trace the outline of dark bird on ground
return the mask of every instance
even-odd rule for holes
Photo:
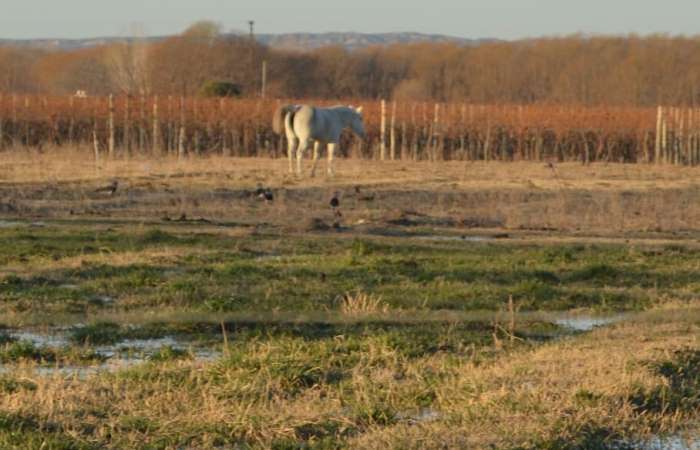
[[[332,209],[334,209],[334,210],[340,206],[339,197],[338,199],[339,193],[340,192],[335,192],[329,203]]]
[[[259,197],[263,199],[267,202],[270,202],[274,200],[274,196],[273,192],[269,189],[265,189]]]
[[[117,180],[113,180],[110,184],[96,189],[95,192],[106,192],[110,194],[108,195],[114,195],[118,188],[118,182]]]
[[[562,183],[557,170],[556,167],[553,162],[549,161],[548,163],[547,161],[546,167],[547,167],[551,170],[554,177],[554,178],[558,180],[560,184]]]
[[[263,188],[260,184],[254,192],[254,195],[260,199],[267,201],[265,202],[270,202],[274,200],[274,195],[271,189],[267,188]]]
[[[355,185],[357,186],[354,186],[355,193],[358,195],[361,193],[361,189],[359,185]]]

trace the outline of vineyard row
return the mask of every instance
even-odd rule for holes
[[[664,107],[653,108],[587,107],[549,105],[482,105],[451,103],[374,102],[356,101],[351,104],[363,107],[367,138],[362,141],[348,132],[343,135],[340,153],[346,157],[413,160],[517,160],[651,162],[693,165],[700,164],[700,109]],[[52,97],[0,95],[0,149],[7,150],[22,147],[44,148],[69,146],[81,148],[99,158],[123,158],[138,154],[187,156],[191,155],[260,156],[281,157],[287,152],[285,138],[272,133],[271,120],[274,109],[281,103],[277,100],[181,98],[173,97]],[[297,101],[325,105],[329,102]]]

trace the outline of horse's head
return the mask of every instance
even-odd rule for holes
[[[366,138],[366,134],[363,121],[362,113],[363,107],[354,107],[350,106],[350,108],[353,112],[352,119],[350,123],[350,127],[353,131],[355,133],[362,138]]]

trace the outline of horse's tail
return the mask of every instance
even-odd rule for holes
[[[273,115],[272,124],[272,128],[275,134],[281,134],[284,130],[285,123],[285,118],[288,113],[293,113],[296,109],[295,105],[288,104],[279,106],[275,111]]]

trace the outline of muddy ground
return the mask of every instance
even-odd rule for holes
[[[695,172],[679,169],[677,173],[660,172],[657,184],[646,172],[618,175],[624,167],[600,167],[588,178],[580,171],[589,170],[576,165],[562,167],[555,172],[539,165],[525,164],[487,166],[469,169],[469,177],[458,167],[445,166],[452,171],[441,175],[434,165],[426,166],[422,175],[420,163],[410,166],[411,174],[392,181],[389,171],[367,174],[352,172],[332,178],[297,178],[287,174],[279,161],[264,161],[251,165],[245,167],[233,166],[202,171],[196,166],[178,166],[162,173],[146,173],[146,169],[129,171],[105,170],[87,177],[65,173],[23,181],[0,179],[0,219],[165,222],[180,222],[250,226],[268,226],[291,231],[311,231],[334,229],[346,232],[391,231],[399,232],[424,227],[437,227],[459,233],[483,230],[498,232],[550,232],[561,234],[677,236],[694,237],[700,229],[699,185]],[[329,203],[336,194],[340,207],[331,209]]]

